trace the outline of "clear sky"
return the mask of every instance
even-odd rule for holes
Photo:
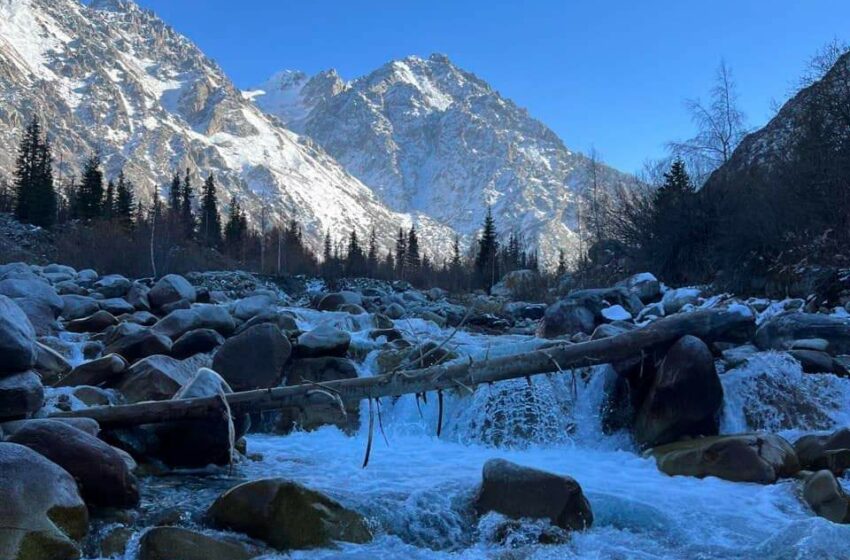
[[[685,98],[705,96],[718,62],[725,57],[738,82],[741,104],[751,127],[762,126],[771,115],[771,100],[784,100],[811,54],[832,38],[850,39],[850,0],[713,0],[709,2],[645,0],[544,0],[534,1],[474,0],[138,0],[196,43],[225,69],[240,88],[258,84],[278,69],[298,69],[310,73],[335,67],[345,79],[356,78],[395,58],[439,52],[448,55],[457,65],[478,75],[557,132],[569,147],[583,152],[594,146],[606,162],[625,171],[636,171],[646,158],[662,156],[666,141],[685,138],[692,130],[682,103]]]

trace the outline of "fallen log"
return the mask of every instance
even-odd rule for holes
[[[621,361],[657,347],[672,343],[688,334],[707,340],[716,340],[731,334],[751,331],[754,326],[754,317],[742,311],[701,310],[688,313],[682,313],[658,320],[644,327],[611,337],[577,344],[557,344],[530,352],[478,361],[456,361],[416,370],[402,371],[376,376],[231,393],[226,395],[226,401],[234,415],[290,407],[308,407],[314,404],[336,401],[341,405],[348,402],[453,389],[472,389],[478,385],[581,367]],[[138,403],[126,405],[95,407],[81,410],[55,413],[52,417],[84,417],[96,419],[104,428],[203,418],[221,413],[223,405],[221,396],[199,398]]]

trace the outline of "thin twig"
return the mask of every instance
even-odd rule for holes
[[[368,465],[370,457],[373,439],[374,425],[374,412],[371,398],[369,398],[369,424],[367,444],[365,455],[362,467],[365,469]]]

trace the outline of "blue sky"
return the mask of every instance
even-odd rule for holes
[[[216,59],[241,88],[257,84],[279,69],[299,69],[309,73],[335,67],[347,80],[365,74],[388,61],[411,54],[445,53],[457,64],[481,77],[558,133],[570,148],[585,151],[594,146],[608,163],[625,171],[636,171],[646,158],[662,156],[667,141],[688,136],[692,129],[682,103],[685,98],[705,96],[718,62],[725,57],[738,82],[741,105],[751,127],[762,126],[771,115],[771,99],[783,100],[811,54],[831,38],[850,39],[850,3],[846,0],[715,0],[708,2],[645,0],[574,1],[366,0],[139,0]]]

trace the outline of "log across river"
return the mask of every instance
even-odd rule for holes
[[[82,410],[57,413],[51,417],[83,417],[95,419],[104,427],[119,427],[162,422],[205,418],[221,414],[226,400],[232,415],[291,407],[305,408],[319,403],[327,405],[329,399],[342,403],[452,389],[472,389],[478,385],[624,360],[660,346],[671,344],[683,336],[692,335],[705,340],[714,340],[750,330],[754,325],[754,316],[743,310],[701,310],[673,315],[653,322],[646,326],[611,337],[576,344],[562,343],[525,353],[477,361],[456,361],[427,368],[397,372],[376,376],[231,393],[222,396],[138,403],[125,405],[94,407]]]

